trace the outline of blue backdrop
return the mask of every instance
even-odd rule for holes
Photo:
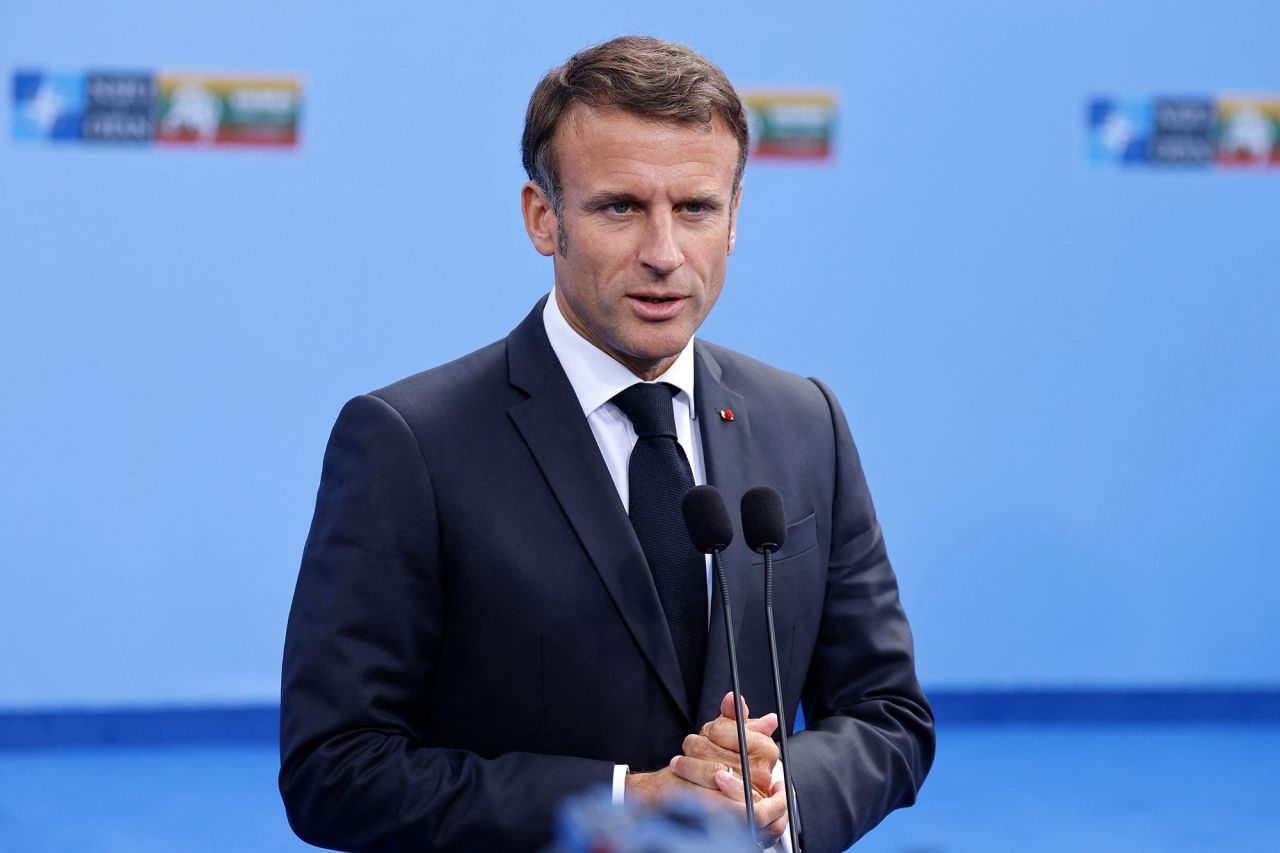
[[[0,568],[0,708],[273,702],[284,624],[329,428],[345,399],[500,338],[550,286],[550,264],[529,247],[518,215],[519,135],[526,98],[542,72],[585,44],[630,31],[687,41],[721,64],[739,85],[830,87],[841,97],[835,160],[825,165],[751,164],[725,294],[702,335],[829,382],[841,396],[861,449],[912,620],[925,687],[1072,686],[1263,686],[1280,684],[1276,605],[1280,597],[1280,269],[1276,247],[1280,171],[1107,168],[1088,162],[1085,111],[1091,96],[1280,92],[1280,6],[1263,0],[1184,5],[1145,1],[688,4],[655,0],[634,13],[582,1],[538,9],[497,4],[74,2],[10,2],[0,29],[0,72],[8,89],[14,68],[182,69],[302,74],[306,91],[299,148],[280,152],[33,144],[12,139],[9,91],[0,107]]]

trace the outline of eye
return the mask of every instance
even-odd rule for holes
[[[690,202],[685,205],[686,212],[694,214],[699,214],[704,212],[707,210],[707,206],[703,203],[699,202]]]
[[[617,201],[607,205],[607,210],[612,213],[619,214],[624,214],[630,212],[631,208],[631,203],[626,201]]]

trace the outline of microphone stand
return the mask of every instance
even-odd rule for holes
[[[763,552],[765,569],[765,603],[767,632],[769,640],[771,666],[776,706],[779,717],[780,746],[788,813],[788,827],[793,853],[801,853],[797,823],[798,814],[795,799],[795,793],[789,778],[791,764],[788,755],[788,739],[789,725],[786,716],[780,677],[780,670],[777,653],[776,634],[773,613],[773,548],[765,548]]]
[[[735,714],[747,820],[752,838],[757,838],[757,833],[748,755],[746,744],[746,733],[743,719],[740,683],[735,642],[732,627],[732,614],[728,588],[720,548],[715,548],[712,553],[714,566],[724,612],[725,631],[728,648],[733,696],[735,704]]]

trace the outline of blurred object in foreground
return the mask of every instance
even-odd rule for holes
[[[740,820],[727,813],[710,809],[693,798],[674,800],[653,808],[646,808],[633,803],[613,804],[609,789],[601,789],[567,800],[562,807],[557,822],[556,838],[546,853],[692,853],[713,851],[758,850]]]

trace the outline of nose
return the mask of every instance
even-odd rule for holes
[[[668,276],[683,265],[683,255],[677,238],[675,218],[669,213],[650,216],[647,221],[638,259],[645,266],[661,277]]]

